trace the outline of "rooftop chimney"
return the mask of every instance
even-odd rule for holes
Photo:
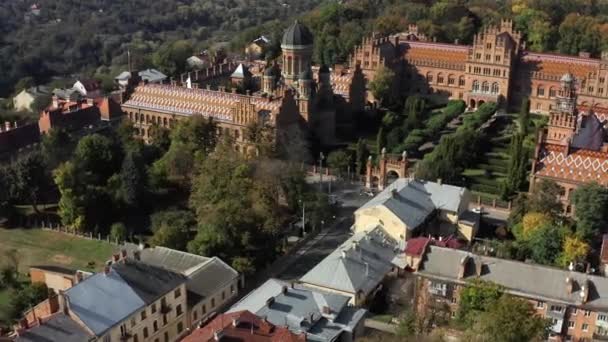
[[[567,277],[566,280],[566,288],[567,294],[572,294],[574,289],[574,281],[569,277]]]
[[[76,283],[80,283],[83,280],[84,276],[82,272],[81,271],[77,271],[76,274]]]
[[[216,341],[220,341],[223,336],[223,331],[221,330],[218,330],[214,331],[214,340]]]
[[[288,291],[288,286],[283,286],[282,289],[282,294],[286,295]]]
[[[345,259],[347,255],[346,254],[346,250],[342,250],[342,254],[341,252],[342,256],[342,258]]]
[[[475,264],[475,268],[476,274],[478,277],[482,275],[482,271],[483,265],[481,258],[480,259],[479,257],[474,260]]]
[[[272,297],[269,297],[266,301],[266,306],[270,308],[272,305],[273,303],[274,305],[275,298],[271,296]]]
[[[237,327],[239,323],[238,318],[234,318],[233,317],[232,322],[233,327]]]
[[[396,188],[392,188],[394,189],[391,189],[391,196],[394,198],[396,198],[398,194],[398,192]]]
[[[441,185],[442,185],[442,179],[440,178],[438,178],[437,181],[438,184]]]
[[[581,301],[583,304],[587,302],[589,298],[589,287],[591,283],[588,279],[586,281],[585,279],[584,285],[581,285],[580,296]]]

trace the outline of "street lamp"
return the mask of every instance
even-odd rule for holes
[[[322,164],[324,159],[324,155],[322,151],[320,154],[319,161],[319,167],[320,179],[319,184],[320,192],[322,192],[322,177],[323,173]]]
[[[304,237],[305,235],[305,216],[305,202],[300,199],[300,200],[297,201],[302,204],[302,233]]]

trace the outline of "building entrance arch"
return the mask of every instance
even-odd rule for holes
[[[365,187],[369,189],[377,188],[378,190],[382,190],[389,184],[400,177],[408,177],[408,163],[407,154],[405,151],[400,155],[390,155],[386,153],[386,149],[383,148],[378,161],[378,165],[374,167],[371,156],[370,156],[367,163]],[[373,181],[377,178],[377,182]]]

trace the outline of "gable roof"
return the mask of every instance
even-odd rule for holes
[[[459,279],[460,266],[464,257],[472,257],[471,261],[477,264],[481,263],[482,272],[478,279],[493,282],[502,286],[509,292],[515,295],[542,300],[591,308],[600,311],[608,311],[608,278],[541,265],[477,255],[466,251],[435,246],[430,246],[421,266],[418,271],[420,275],[459,283],[463,283],[470,279],[477,278],[476,274],[465,273],[464,278]],[[588,299],[584,304],[581,300],[582,285],[585,285],[589,281],[589,294]],[[571,294],[567,289],[567,279],[571,280],[575,285]]]
[[[142,80],[152,83],[157,83],[161,82],[166,79],[167,79],[167,76],[161,72],[155,69],[147,69],[145,70],[139,71],[139,73],[138,73]]]
[[[367,294],[378,285],[393,266],[392,261],[397,255],[399,251],[398,243],[388,236],[381,227],[377,227],[369,232],[358,232],[341,245],[301,278],[300,282],[355,294],[360,291]]]
[[[127,259],[111,265],[108,275],[103,272],[92,275],[66,291],[65,295],[70,311],[76,315],[98,337],[114,326],[185,282],[186,278],[182,275],[159,267]]]
[[[72,342],[78,342],[89,341],[92,337],[87,331],[76,322],[68,316],[62,313],[57,313],[43,320],[41,325],[37,325],[22,333],[14,340],[17,342],[47,342],[51,341]]]
[[[232,313],[248,310],[276,325],[287,326],[290,331],[297,333],[307,332],[308,341],[332,341],[344,331],[351,331],[364,316],[366,310],[348,307],[349,297],[310,289],[300,285],[292,284],[276,279],[269,279],[262,285],[250,293],[233,306],[228,312]]]
[[[195,330],[188,336],[181,341],[187,342],[202,342],[215,341],[215,333],[220,332],[221,336],[221,340],[251,342],[302,342],[306,341],[306,334],[301,334],[297,335],[282,326],[277,326],[263,319],[248,311],[239,311],[220,315],[203,327]]]
[[[401,221],[405,223],[408,229],[412,230],[416,228],[425,221],[428,216],[436,209],[459,213],[461,202],[467,190],[465,188],[432,182],[413,179],[399,178],[384,190],[358,209],[357,212],[370,208],[381,206],[385,207],[396,215]]]
[[[236,78],[243,78],[251,76],[251,72],[249,71],[247,67],[246,67],[241,63],[240,63],[235,70],[231,75],[231,77]]]

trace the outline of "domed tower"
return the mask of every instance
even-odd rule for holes
[[[573,114],[575,113],[576,105],[575,79],[571,73],[567,73],[562,76],[561,81],[561,86],[558,97],[556,98],[557,110],[564,113]]]
[[[275,88],[276,79],[275,78],[275,71],[274,66],[270,65],[271,66],[268,66],[264,72],[262,80],[262,91],[268,94],[272,94],[274,92]]]
[[[313,48],[313,36],[309,29],[296,20],[285,32],[282,38],[281,44],[282,54],[282,74],[286,84],[288,85],[292,85],[300,74],[304,72],[310,67]]]

